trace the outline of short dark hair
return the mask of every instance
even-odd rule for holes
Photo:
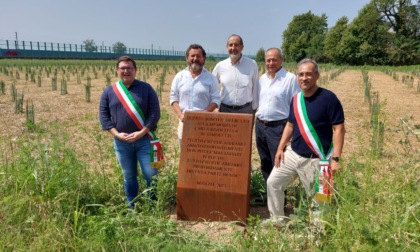
[[[239,38],[241,46],[242,44],[243,46],[243,41],[241,37],[242,36],[236,35],[238,34],[233,34],[229,36],[227,41],[227,45],[228,45],[228,41],[231,37],[235,37],[234,36]]]
[[[308,58],[304,58],[306,59],[303,59],[299,62],[297,67],[299,68],[299,66],[300,66],[307,63],[312,63],[314,65],[315,69],[315,73],[316,73],[320,72],[318,70],[318,65],[316,61],[312,59]]]
[[[120,62],[132,62],[133,65],[135,69],[137,69],[136,64],[136,62],[131,57],[127,56],[121,56],[118,60],[116,66],[118,68]]]
[[[206,53],[204,49],[201,45],[197,44],[192,44],[187,48],[186,53],[186,57],[190,56],[189,55],[189,51],[192,49],[200,49],[202,52],[204,58],[206,58]]]

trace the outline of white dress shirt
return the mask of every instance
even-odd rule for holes
[[[174,78],[172,82],[170,96],[170,106],[175,101],[179,102],[179,105],[182,112],[189,111],[198,111],[205,110],[212,102],[220,106],[220,95],[218,89],[218,84],[217,80],[215,76],[209,72],[203,67],[201,74],[194,79],[187,66],[187,68],[177,73]]]
[[[221,102],[227,105],[241,106],[252,101],[252,108],[255,110],[258,106],[258,67],[255,61],[242,55],[240,60],[236,64],[232,64],[231,59],[228,58],[216,64],[213,70],[213,74],[217,77],[221,85],[221,89],[220,93],[221,97]]]
[[[256,113],[256,117],[264,121],[275,121],[287,119],[289,114],[290,108],[290,104],[294,95],[301,91],[297,81],[296,75],[293,74],[281,68],[276,74],[274,79],[271,79],[267,73],[262,75],[259,80],[259,105],[258,110]]]

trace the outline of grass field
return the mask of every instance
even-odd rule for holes
[[[161,103],[162,113],[158,133],[164,145],[168,165],[160,171],[158,182],[158,203],[154,206],[148,201],[147,192],[142,186],[140,200],[135,211],[127,210],[121,172],[117,162],[109,133],[101,131],[98,117],[99,97],[106,85],[115,80],[114,61],[78,61],[0,60],[0,178],[0,251],[222,251],[420,251],[420,135],[420,76],[419,67],[382,67],[346,68],[327,65],[321,67],[321,85],[335,92],[344,106],[346,121],[346,135],[341,169],[336,177],[337,192],[333,201],[323,214],[324,230],[314,230],[309,223],[307,201],[299,192],[301,188],[297,185],[289,193],[289,199],[294,205],[291,225],[284,229],[262,228],[259,224],[261,219],[269,216],[266,207],[252,207],[248,223],[228,222],[184,222],[176,220],[175,212],[177,168],[179,153],[176,134],[177,119],[169,106],[169,90],[174,74],[186,66],[184,62],[138,62],[137,78],[151,83],[157,91]],[[252,158],[252,193],[257,195],[263,186],[259,172],[259,158],[254,144]],[[216,62],[206,62],[206,67],[211,70]],[[294,72],[295,64],[287,64],[286,68]],[[260,74],[265,70],[260,65]]]

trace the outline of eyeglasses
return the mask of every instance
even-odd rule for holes
[[[118,69],[123,72],[126,71],[130,72],[134,70],[136,68],[132,67],[119,67]]]

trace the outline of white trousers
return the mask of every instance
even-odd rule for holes
[[[179,121],[178,128],[178,136],[179,146],[181,146],[182,139],[183,129],[183,123],[180,119]]]
[[[313,182],[314,182],[315,173],[319,166],[319,158],[305,158],[295,153],[289,145],[284,154],[284,162],[281,162],[280,167],[274,167],[267,181],[267,188],[268,208],[272,219],[281,219],[285,216],[284,211],[284,207],[285,191],[290,184],[298,177],[302,183],[308,196],[312,196],[314,192]],[[314,200],[313,204],[317,205]]]

